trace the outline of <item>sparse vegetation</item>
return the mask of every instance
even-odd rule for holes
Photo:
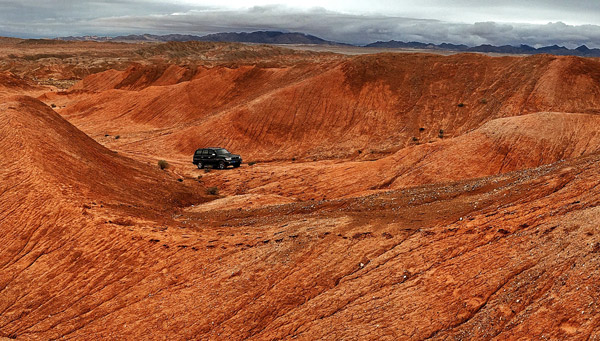
[[[219,190],[218,187],[209,187],[206,189],[206,193],[209,195],[217,195],[219,194]]]
[[[162,170],[163,170],[169,167],[169,165],[167,161],[163,160],[159,160],[158,163],[159,168]]]
[[[117,135],[116,134],[115,139],[119,139],[120,137],[120,135]]]
[[[481,104],[487,104],[487,99],[486,98],[482,98],[480,101]]]
[[[441,129],[440,128],[438,136],[439,138],[443,138],[444,136],[444,131],[445,130]]]
[[[465,106],[464,103],[460,103],[459,102],[458,107],[464,107]]]
[[[52,108],[56,108],[56,104],[52,103],[51,106]]]
[[[419,130],[421,132],[425,130],[425,128],[424,127],[420,127]]]
[[[252,166],[256,164],[256,162],[254,161],[252,161],[247,164],[250,166]]]
[[[416,137],[412,137],[412,141],[414,142],[418,142],[419,139]]]
[[[122,217],[119,217],[111,222],[111,223],[122,226],[133,226],[134,224],[134,222],[130,219]]]

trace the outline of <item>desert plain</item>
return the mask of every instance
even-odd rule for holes
[[[228,43],[179,42],[135,44],[2,38],[0,46],[0,338],[30,340],[64,339],[379,340],[431,339],[600,339],[600,60],[568,56],[491,56],[480,54],[377,53],[364,48],[360,53],[336,53],[314,49]],[[219,146],[243,156],[244,164],[236,169],[196,169],[191,160],[196,148]],[[162,170],[157,161],[164,160],[169,166]]]

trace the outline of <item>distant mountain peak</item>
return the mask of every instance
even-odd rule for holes
[[[315,36],[304,33],[296,32],[266,31],[256,31],[254,32],[228,32],[211,34],[202,36],[179,34],[156,35],[150,34],[141,34],[137,35],[133,34],[114,37],[114,38],[89,36],[81,37],[67,37],[57,38],[60,40],[75,40],[122,41],[155,41],[159,42],[178,41],[199,41],[222,42],[237,42],[267,44],[303,44],[326,45],[346,45],[339,43],[325,40]]]
[[[563,46],[554,45],[537,48],[523,44],[519,46],[513,46],[509,45],[497,46],[489,44],[484,44],[477,46],[469,47],[465,45],[458,45],[443,43],[438,45],[434,44],[427,44],[416,42],[412,42],[406,43],[401,41],[391,40],[387,42],[378,41],[378,42],[366,45],[366,47],[389,48],[403,48],[426,49],[432,49],[446,51],[471,52],[490,53],[513,54],[526,54],[524,55],[539,54],[570,55],[589,57],[600,57],[600,49],[589,49],[587,46],[583,45],[575,49],[569,49]]]
[[[210,34],[202,36],[179,34],[156,35],[150,34],[130,35],[111,37],[86,36],[80,37],[68,37],[56,38],[60,40],[76,41],[144,41],[148,42],[191,41],[226,42],[254,43],[263,44],[294,44],[317,45],[351,45],[322,39],[316,36],[300,32],[288,32],[264,30],[251,32],[227,32]],[[406,42],[394,40],[388,41],[379,41],[363,46],[365,47],[414,49],[465,52],[496,53],[505,54],[523,54],[527,55],[538,54],[571,55],[587,57],[600,57],[600,49],[595,48],[591,49],[584,44],[572,50],[556,44],[537,48],[524,44],[517,46],[508,45],[498,46],[487,44],[472,47],[462,44],[443,43],[439,44],[418,42],[416,41]]]

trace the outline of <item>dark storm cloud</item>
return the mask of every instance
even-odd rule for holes
[[[272,30],[299,31],[319,36],[326,39],[357,44],[363,44],[381,40],[396,40],[440,43],[445,42],[472,45],[486,44],[501,45],[509,44],[550,45],[555,44],[575,47],[583,44],[600,48],[600,26],[592,25],[573,26],[558,22],[541,25],[508,23],[478,22],[473,24],[453,23],[436,20],[417,19],[371,15],[350,15],[319,9],[299,11],[280,6],[263,6],[241,11],[210,10],[206,11],[193,10],[181,14],[146,17],[142,16],[130,17],[106,18],[95,20],[92,24],[100,28],[105,26],[124,27],[139,31],[171,32],[171,31],[200,34],[228,31]]]
[[[317,8],[301,10],[277,5],[228,10],[155,1],[127,0],[99,1],[77,1],[71,0],[39,2],[30,0],[22,1],[9,1],[0,2],[0,34],[23,36],[41,36],[46,37],[89,34],[112,35],[135,33],[152,33],[156,34],[179,33],[202,35],[219,32],[266,30],[297,31],[311,34],[330,40],[358,44],[364,44],[380,40],[395,40],[439,43],[511,45],[525,44],[536,46],[558,44],[572,48],[584,44],[590,47],[600,47],[600,25],[569,25],[559,22],[538,25],[530,24],[487,22],[463,23],[439,20],[417,19],[396,16],[345,14],[339,12]],[[556,14],[555,9],[572,9],[567,13],[600,13],[600,2],[574,1],[568,5],[561,1],[524,1],[504,0],[502,9],[521,13],[522,20],[526,21],[527,11],[549,11]],[[468,0],[455,0],[447,15],[456,16],[468,7],[475,7],[480,11],[494,12],[494,6],[500,6],[498,2],[477,7],[480,1]],[[441,6],[442,0],[423,1],[428,6]]]

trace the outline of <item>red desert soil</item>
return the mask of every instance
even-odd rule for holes
[[[591,339],[600,338],[600,210],[600,138],[597,134],[600,103],[600,63],[592,59],[546,56],[493,58],[480,55],[437,56],[421,54],[342,56],[236,44],[132,44],[119,53],[109,44],[72,44],[3,40],[18,57],[46,53],[53,43],[76,58],[56,61],[65,74],[49,82],[32,75],[46,60],[9,57],[15,71],[0,74],[0,244],[0,337],[23,339],[90,338],[161,339],[490,339]],[[257,163],[223,171],[195,169],[190,160],[193,149],[210,144],[226,147]],[[58,91],[80,54],[88,62],[93,54],[125,59],[122,66],[91,75],[67,91]],[[156,160],[169,160],[170,168],[160,170]],[[221,195],[206,194],[216,185]]]
[[[491,119],[544,111],[567,112],[595,112],[600,106],[600,62],[584,58],[544,56],[494,58],[469,54],[446,56],[415,54],[384,54],[352,57],[326,62],[301,63],[283,67],[237,66],[198,67],[186,70],[153,66],[134,66],[124,71],[109,71],[92,76],[77,84],[66,96],[79,94],[79,100],[59,112],[93,138],[119,134],[123,140],[113,148],[124,151],[168,157],[188,158],[199,145],[217,145],[240,152],[249,160],[273,160],[351,157],[361,151],[365,154],[388,154],[417,142],[425,143],[439,139],[440,133],[445,138],[458,136],[479,127]]]
[[[404,148],[392,155],[373,161],[332,161],[262,164],[242,168],[234,172],[212,172],[203,176],[204,182],[210,186],[218,186],[225,194],[274,194],[293,198],[310,199],[333,198],[359,195],[371,190],[400,188],[432,183],[447,182],[492,175],[539,166],[594,153],[600,152],[600,116],[590,114],[537,113],[492,120],[481,127],[458,137]]]

